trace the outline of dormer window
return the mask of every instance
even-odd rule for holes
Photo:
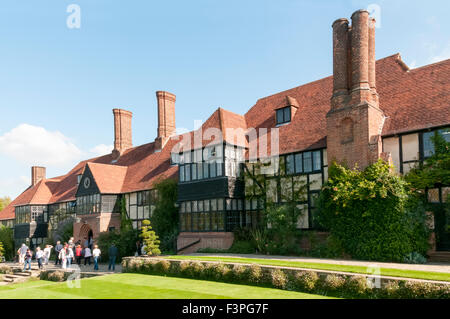
[[[287,107],[281,108],[276,110],[276,124],[278,125],[288,123],[291,121],[291,107],[289,106]]]

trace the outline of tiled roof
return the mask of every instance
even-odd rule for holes
[[[450,124],[450,59],[438,63],[411,70],[402,62],[399,53],[376,61],[377,81],[377,88],[380,98],[380,107],[387,117],[382,132],[383,136],[410,131]],[[101,191],[107,193],[123,193],[151,189],[158,180],[166,178],[177,178],[177,166],[170,165],[170,151],[180,140],[180,135],[169,140],[162,151],[156,152],[154,143],[149,143],[126,150],[115,163],[111,154],[80,162],[67,174],[54,179],[43,180],[36,185],[27,189],[0,213],[0,220],[14,218],[14,206],[30,203],[53,203],[74,200],[77,189],[77,175],[82,173],[87,163],[92,171]],[[326,115],[330,108],[330,101],[333,80],[331,76],[260,99],[256,103],[244,116],[218,108],[202,125],[203,132],[209,128],[218,128],[222,130],[226,142],[236,144],[237,140],[228,134],[225,128],[239,128],[244,132],[251,128],[271,128],[276,127],[275,110],[290,103],[298,108],[290,124],[279,126],[280,144],[280,153],[285,153],[326,147]],[[202,146],[207,146],[213,138],[202,140]],[[267,136],[268,146],[270,150],[270,131]],[[187,133],[193,139],[194,132]],[[189,150],[193,146],[183,145]],[[242,146],[247,146],[245,139]]]

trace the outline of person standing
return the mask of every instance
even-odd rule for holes
[[[27,249],[26,254],[25,252],[24,263],[24,267],[23,271],[25,271],[28,264],[29,268],[27,269],[31,271],[31,266],[32,254],[30,249]]]
[[[66,248],[64,247],[62,247],[59,253],[59,255],[58,257],[61,262],[62,268],[65,269],[67,268],[66,250]]]
[[[98,264],[99,258],[101,254],[101,252],[99,248],[98,249],[98,245],[95,245],[94,248],[93,252],[94,262],[94,270],[99,270]]]
[[[93,246],[93,237],[89,237],[89,243],[88,247],[92,250]]]
[[[66,250],[67,267],[68,268],[70,268],[72,263],[73,263],[74,253],[71,245],[67,245]]]
[[[75,252],[76,260],[76,261],[79,267],[81,265],[82,251],[83,250],[81,246],[82,245],[78,245],[76,248]]]
[[[38,268],[41,269],[42,267],[42,260],[44,256],[44,253],[39,246],[36,248],[35,257],[38,263]]]
[[[55,253],[56,255],[55,266],[59,264],[62,265],[62,259],[60,259],[60,253],[63,248],[63,246],[60,241],[57,241],[55,248]]]
[[[118,255],[118,250],[114,243],[112,243],[110,248],[109,249],[108,253],[109,255],[109,263],[108,270],[111,270],[111,267],[114,272],[115,270],[115,265],[116,259]]]
[[[89,241],[87,237],[84,237],[84,248],[89,247]]]
[[[140,241],[137,241],[136,244],[136,251],[135,256],[140,256],[141,254],[142,245],[141,245]]]
[[[19,249],[18,251],[19,257],[19,264],[24,264],[25,260],[25,256],[27,252],[28,248],[25,244],[26,243],[22,243],[22,245]]]
[[[51,250],[53,247],[54,246],[50,245],[47,244],[44,249],[44,265],[48,265],[49,259],[50,259],[51,251]]]
[[[85,266],[88,261],[89,265],[91,265],[91,257],[92,255],[91,250],[88,246],[84,248],[84,264]]]

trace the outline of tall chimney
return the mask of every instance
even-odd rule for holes
[[[31,168],[31,185],[33,186],[37,184],[41,180],[46,178],[46,169],[45,167],[33,166]]]
[[[354,12],[351,18],[352,20],[351,52],[352,76],[352,81],[351,94],[353,103],[358,104],[368,100],[370,98],[369,75],[369,13],[365,10],[359,10]]]
[[[376,89],[376,69],[375,46],[375,26],[376,22],[374,18],[370,18],[369,23],[369,38],[368,51],[369,61],[368,65],[369,79],[369,86],[372,94],[372,98],[375,103],[378,103],[378,95]]]
[[[156,145],[155,146],[157,150],[161,150],[171,136],[175,135],[176,131],[175,114],[175,107],[176,97],[174,94],[164,91],[157,91],[156,93],[158,108],[158,122],[157,137],[155,141]]]
[[[369,17],[368,10],[358,10],[351,17],[352,23],[349,27],[347,19],[338,19],[332,24],[333,32],[333,94],[331,98],[331,107],[327,115],[327,144],[328,164],[331,165],[333,161],[344,163],[353,168],[356,163],[361,170],[374,162],[381,156],[382,147],[380,133],[384,123],[384,113],[379,107],[378,95],[376,91],[375,63],[375,26],[374,19]]]
[[[348,97],[348,61],[348,34],[349,28],[347,19],[343,18],[335,21],[332,26],[333,30],[333,86],[332,107],[337,107],[343,104],[344,100]]]
[[[128,149],[132,147],[132,112],[121,109],[113,109],[114,119],[114,148],[113,153],[119,156]]]

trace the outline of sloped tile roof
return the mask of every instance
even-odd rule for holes
[[[380,107],[387,117],[382,132],[382,136],[450,124],[450,60],[448,60],[411,70],[402,62],[399,53],[376,61],[377,88],[380,98]],[[74,200],[77,189],[77,175],[82,173],[87,163],[95,171],[102,192],[123,193],[151,189],[157,181],[166,178],[177,178],[178,167],[170,164],[170,151],[178,144],[190,150],[194,145],[187,145],[184,139],[179,143],[184,135],[179,135],[168,141],[162,151],[155,152],[155,143],[150,143],[128,149],[115,163],[111,154],[80,162],[67,174],[54,179],[47,179],[26,190],[0,213],[0,220],[14,218],[14,206],[32,203],[54,203]],[[237,140],[227,135],[226,128],[238,128],[245,132],[251,128],[271,128],[276,127],[275,110],[286,105],[287,101],[294,101],[298,109],[290,124],[279,126],[280,146],[280,154],[326,147],[326,115],[329,110],[333,78],[331,76],[260,99],[256,103],[244,116],[219,108],[202,125],[203,132],[209,128],[217,128],[222,130],[224,140],[235,145]],[[268,153],[270,154],[270,131],[267,135]],[[214,138],[202,140],[202,146],[209,144]],[[185,134],[190,135],[193,144],[193,131]],[[248,146],[248,141],[244,140],[243,146]]]

